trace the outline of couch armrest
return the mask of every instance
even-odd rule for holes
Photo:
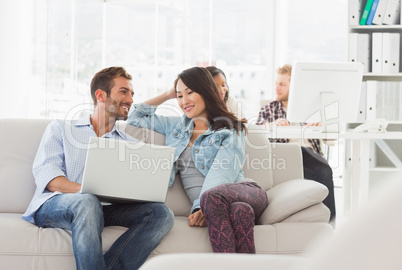
[[[313,180],[299,179],[293,179],[280,184],[267,191],[268,201],[268,206],[260,218],[257,224],[273,224],[279,222],[296,213],[306,208],[321,202],[328,194],[328,189],[323,185]]]

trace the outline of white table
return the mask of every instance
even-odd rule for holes
[[[393,140],[402,140],[402,132],[369,133],[359,133],[351,131],[347,131],[340,134],[340,137],[351,141],[352,153],[352,165],[350,175],[348,172],[349,168],[345,167],[344,196],[344,204],[346,208],[349,204],[349,210],[351,214],[358,209],[360,205],[365,203],[368,201],[369,187],[369,158],[370,140],[378,139]]]
[[[352,153],[352,165],[350,169],[351,172],[345,174],[344,181],[344,205],[346,212],[352,213],[358,209],[361,204],[367,202],[369,191],[369,156],[370,140],[376,139],[397,140],[402,140],[402,132],[369,133],[365,132],[360,132],[346,131],[338,133],[325,133],[311,130],[313,128],[306,126],[293,126],[289,127],[271,127],[266,129],[267,134],[270,139],[281,138],[285,138],[289,139],[293,138],[300,139],[343,139],[351,141]],[[345,171],[349,170],[345,165]]]

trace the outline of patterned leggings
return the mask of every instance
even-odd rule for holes
[[[254,226],[268,205],[268,200],[265,191],[255,183],[251,182],[240,182],[242,183],[227,184],[219,185],[204,192],[201,197],[201,209],[206,219],[211,245],[214,252],[221,253],[255,253],[254,234]]]

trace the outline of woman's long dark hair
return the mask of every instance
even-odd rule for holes
[[[188,88],[202,96],[206,105],[207,115],[211,130],[217,130],[223,128],[234,129],[238,133],[243,130],[246,132],[246,126],[247,120],[244,118],[240,120],[232,113],[228,111],[227,106],[221,98],[214,80],[210,72],[206,68],[198,67],[194,67],[185,70],[179,74],[174,83],[174,87],[176,88],[179,78]]]

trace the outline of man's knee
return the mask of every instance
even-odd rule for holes
[[[174,214],[170,208],[164,204],[162,203],[155,203],[153,204],[152,205],[153,210],[156,214],[156,215],[164,219],[164,224],[165,222],[166,226],[173,226],[174,218]]]
[[[71,207],[71,211],[73,211],[76,216],[82,216],[86,218],[87,218],[91,217],[95,219],[99,219],[103,218],[103,215],[102,206],[99,200],[94,195],[90,194],[75,194],[74,203]]]

